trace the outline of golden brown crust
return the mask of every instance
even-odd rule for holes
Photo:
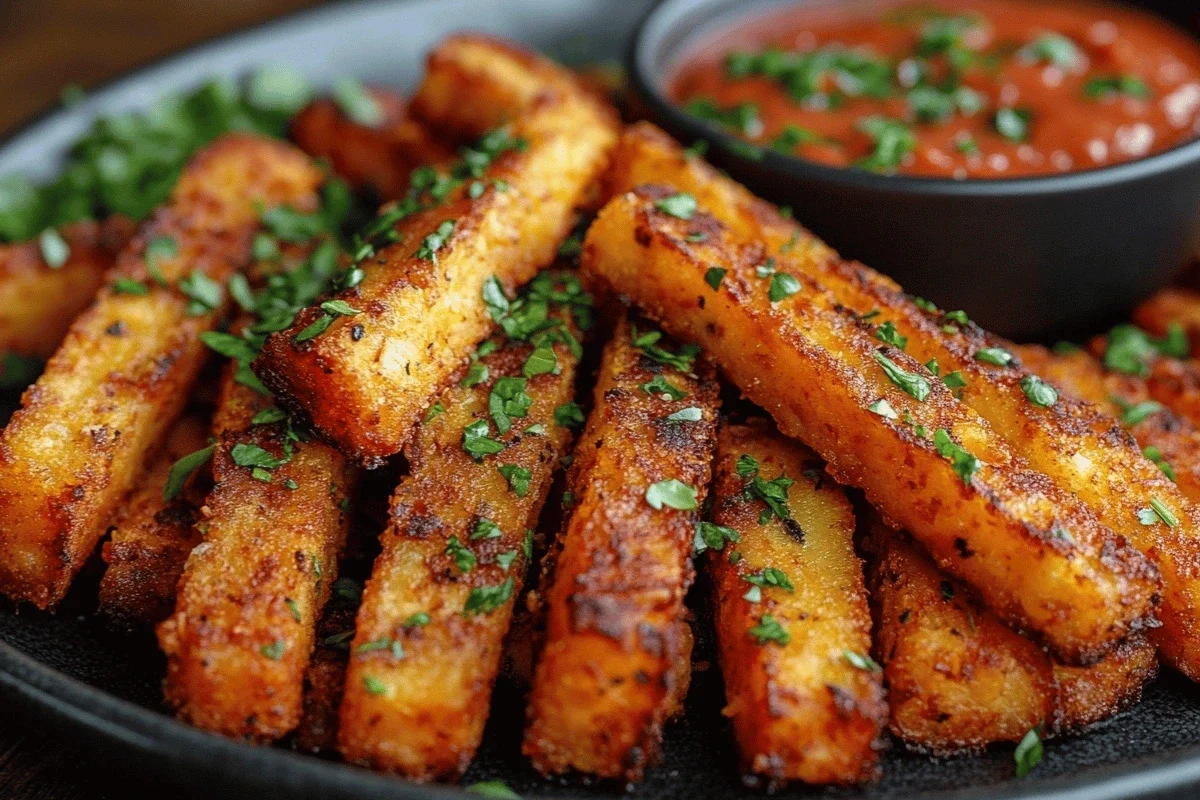
[[[160,645],[167,657],[166,700],[182,719],[201,728],[262,743],[280,738],[297,726],[302,712],[304,678],[314,644],[316,625],[329,596],[349,522],[357,471],[333,448],[316,440],[294,441],[287,422],[251,425],[256,413],[272,406],[270,399],[233,380],[236,364],[227,366],[219,412],[229,426],[220,433],[213,457],[214,486],[203,509],[204,542],[193,550],[180,581],[175,613],[158,627]],[[235,448],[258,448],[286,462],[259,473],[234,461]]]
[[[1152,400],[1147,382],[1139,377],[1105,370],[1099,361],[1083,349],[1063,354],[1055,354],[1038,345],[1019,345],[1014,350],[1028,367],[1049,381],[1063,392],[1092,403],[1122,422],[1145,452],[1150,448],[1157,449],[1159,456],[1169,467],[1181,492],[1193,503],[1200,503],[1200,429],[1167,407]]]
[[[1052,665],[1055,678],[1058,729],[1062,732],[1079,732],[1092,725],[1107,719],[1134,705],[1140,700],[1144,686],[1157,675],[1159,659],[1155,643],[1143,633],[1129,637],[1100,662],[1089,667],[1074,667],[1055,662]]]
[[[300,111],[292,121],[290,133],[297,146],[313,157],[327,159],[334,172],[356,189],[373,189],[382,200],[398,199],[407,191],[410,174],[416,167],[452,158],[453,151],[433,136],[427,128],[407,116],[405,99],[393,91],[373,87],[368,90],[382,111],[382,119],[377,126],[367,126],[349,119],[331,99],[316,100]]]
[[[200,516],[199,510],[211,485],[211,475],[207,465],[193,473],[181,492],[172,499],[165,498],[164,492],[172,466],[180,458],[206,447],[210,428],[207,416],[188,412],[173,426],[165,443],[134,490],[126,500],[108,539],[103,546],[103,558],[107,565],[99,590],[99,608],[111,618],[121,623],[151,625],[164,620],[173,611],[178,581],[188,556],[202,538],[193,526]]]
[[[1157,662],[1154,646],[1144,634],[1136,634],[1118,645],[1099,663],[1086,667],[1069,667],[1051,658],[1029,640],[1004,626],[965,585],[942,574],[905,533],[893,531],[874,520],[864,545],[871,552],[869,581],[876,624],[876,652],[883,665],[889,691],[890,729],[912,749],[939,755],[978,750],[997,741],[1018,742],[1031,728],[1040,728],[1044,736],[1076,731],[1112,716],[1138,700],[1144,684],[1156,674]]]
[[[438,400],[443,411],[422,425],[405,452],[411,468],[391,499],[392,521],[382,538],[383,551],[375,563],[359,614],[341,716],[341,747],[346,760],[419,780],[456,779],[467,768],[480,742],[515,601],[520,595],[528,565],[526,533],[535,527],[553,477],[572,437],[568,428],[556,422],[555,410],[572,401],[577,359],[565,341],[553,345],[559,371],[528,378],[524,390],[532,402],[524,417],[512,418],[510,429],[501,434],[489,412],[489,399],[498,379],[521,379],[523,365],[535,347],[497,333],[491,340],[500,348],[479,360],[487,369],[487,379],[474,386],[453,385]],[[487,422],[489,437],[506,445],[503,451],[476,459],[464,450],[464,429],[480,420]],[[488,592],[505,598],[491,610],[471,610],[473,600]],[[504,465],[525,471],[520,495],[499,469]],[[475,561],[464,571],[451,554],[451,537]],[[417,614],[427,615],[419,626],[409,621]],[[525,432],[537,425],[546,433]],[[569,313],[555,312],[559,319],[569,319]]]
[[[526,110],[549,98],[592,94],[583,89],[572,74],[547,58],[500,38],[477,34],[459,34],[448,37],[429,53],[425,78],[411,100],[411,114],[442,134],[464,142],[474,139],[495,128],[514,121]]]
[[[308,415],[324,436],[364,463],[373,463],[400,450],[429,405],[488,332],[491,325],[482,295],[483,284],[494,275],[510,292],[550,263],[575,221],[574,210],[607,162],[608,151],[617,138],[613,113],[582,92],[546,92],[514,118],[509,135],[526,143],[523,149],[506,151],[480,176],[482,193],[471,198],[473,180],[450,192],[442,203],[402,220],[397,227],[403,238],[363,264],[365,280],[336,296],[363,311],[360,315],[337,318],[324,334],[299,343],[295,336],[325,312],[315,307],[300,313],[291,329],[271,336],[255,366],[261,378],[291,407]],[[432,258],[417,256],[425,239],[447,221],[454,221],[452,233]],[[434,52],[437,63],[455,64],[453,49],[446,45]],[[471,105],[464,100],[454,105],[460,110]],[[530,73],[529,80],[541,82],[540,74]],[[436,69],[426,83],[436,81]]]
[[[7,352],[44,359],[52,355],[62,341],[74,318],[87,307],[100,287],[117,254],[132,236],[133,225],[124,217],[114,217],[102,223],[84,221],[67,224],[58,231],[69,247],[69,257],[60,267],[52,268],[44,260],[38,240],[0,246],[0,355]]]
[[[216,326],[227,303],[208,313],[189,314],[190,300],[173,285],[196,270],[221,285],[249,261],[251,238],[258,226],[258,207],[288,203],[307,210],[314,206],[320,175],[305,155],[284,143],[238,134],[223,137],[194,157],[178,181],[168,202],[152,216],[118,258],[107,287],[75,322],[41,377],[23,396],[23,404],[0,438],[0,591],[43,608],[56,605],[79,567],[97,544],[116,506],[132,486],[147,456],[180,412],[207,353],[198,335]],[[169,288],[160,286],[147,274],[146,245],[162,237],[172,237],[178,254],[157,261]],[[120,293],[113,282],[122,278],[140,281],[149,288],[146,294]]]
[[[549,775],[574,770],[599,776],[637,780],[658,756],[664,721],[679,705],[692,648],[682,600],[694,574],[691,559],[697,511],[652,508],[646,494],[651,485],[674,479],[694,488],[697,505],[704,501],[715,445],[718,393],[711,366],[697,358],[690,374],[652,360],[633,345],[633,327],[645,334],[646,323],[622,317],[601,361],[593,409],[575,452],[568,479],[572,500],[570,517],[559,540],[546,596],[546,641],[535,673],[523,749],[538,770]],[[687,395],[679,400],[641,388],[660,375]],[[673,422],[666,417],[688,408],[699,409],[698,421]]]
[[[1157,336],[1166,336],[1172,325],[1178,325],[1187,336],[1191,345],[1191,355],[1195,356],[1200,348],[1200,293],[1181,287],[1166,287],[1137,307],[1132,315],[1133,323]]]
[[[655,202],[672,191],[661,189],[620,195],[606,207],[588,233],[583,261],[675,334],[701,342],[745,394],[770,411],[784,433],[802,439],[827,458],[837,479],[864,489],[869,499],[896,521],[914,530],[944,568],[972,583],[1005,618],[1037,632],[1068,660],[1095,660],[1129,631],[1138,629],[1149,619],[1158,582],[1156,573],[1143,556],[1111,533],[1086,506],[1026,464],[992,428],[906,353],[875,340],[870,329],[809,278],[792,273],[801,290],[775,304],[766,297],[771,281],[757,276],[769,255],[756,240],[739,240],[713,218],[699,212],[688,222],[655,209]],[[932,439],[939,430],[981,463],[967,484]],[[925,376],[928,398],[920,403],[889,380],[878,358],[886,358],[912,376]],[[704,281],[707,271],[716,263],[727,271],[717,292]],[[885,399],[893,412],[885,416],[869,408]]]
[[[334,598],[324,612],[317,630],[317,641],[305,677],[302,717],[291,739],[292,749],[314,755],[333,757],[338,754],[337,747],[339,712],[342,702],[351,636],[354,630],[356,608],[354,604]]]
[[[871,622],[861,563],[854,550],[854,515],[844,492],[825,476],[823,462],[802,445],[785,441],[772,425],[756,420],[747,425],[722,428],[713,491],[712,521],[736,530],[741,540],[709,553],[708,566],[713,580],[717,637],[726,695],[725,715],[731,719],[744,771],[765,777],[775,786],[792,779],[817,784],[854,784],[877,776],[877,740],[887,717],[880,672],[870,660]],[[764,503],[747,495],[748,477],[737,473],[737,461],[745,454],[759,462],[757,476],[769,481],[784,476],[796,482],[787,491],[788,523],[773,515],[763,524]],[[793,588],[758,587],[759,601],[747,600],[748,577],[761,577],[767,568],[783,571]],[[759,642],[749,633],[768,616],[779,623],[790,639]]]

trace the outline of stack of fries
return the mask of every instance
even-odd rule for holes
[[[874,779],[885,727],[911,748],[941,755],[1016,741],[1019,774],[1036,764],[1043,738],[1080,730],[1131,705],[1162,662],[1196,680],[1200,673],[1200,374],[1191,343],[1200,343],[1200,296],[1173,288],[1139,309],[1136,322],[1071,353],[1010,344],[832,251],[778,208],[757,198],[647,123],[623,129],[614,110],[562,68],[504,42],[462,34],[439,45],[412,100],[375,91],[382,114],[366,125],[319,99],[294,119],[292,144],[245,134],[226,134],[190,160],[168,200],[136,228],[117,218],[65,229],[66,261],[50,271],[32,242],[0,249],[0,349],[50,359],[0,438],[0,589],[13,600],[53,609],[103,540],[102,611],[129,624],[155,624],[168,663],[164,695],[181,720],[259,744],[283,741],[417,780],[457,780],[477,752],[506,647],[533,652],[523,751],[539,771],[638,781],[659,756],[664,727],[681,709],[689,686],[693,629],[684,601],[699,562],[707,573],[727,705],[745,776],[770,783],[854,784]],[[375,530],[381,547],[363,592],[337,572],[354,557],[352,522],[371,501],[367,472],[401,456],[405,469]],[[347,245],[340,204],[313,156],[387,202]],[[760,408],[751,414],[721,413],[722,379]]]

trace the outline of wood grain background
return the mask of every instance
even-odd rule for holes
[[[315,4],[315,0],[0,0],[0,135],[58,101],[64,87],[76,85],[88,88],[115,77],[131,68],[152,61],[191,44]]]

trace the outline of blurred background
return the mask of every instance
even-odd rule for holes
[[[0,137],[11,131],[20,123],[57,102],[66,88],[74,86],[87,89],[117,76],[128,69],[162,57],[191,44],[315,4],[319,0],[0,0]]]

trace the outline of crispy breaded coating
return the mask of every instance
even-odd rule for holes
[[[925,301],[908,297],[894,281],[860,264],[844,261],[796,223],[697,159],[683,158],[678,146],[649,126],[638,126],[627,133],[613,158],[618,165],[610,179],[612,192],[630,188],[629,182],[649,175],[682,191],[695,192],[702,208],[735,231],[763,244],[781,269],[803,272],[828,291],[836,302],[868,320],[874,340],[901,348],[923,366],[926,379],[939,378],[982,418],[1029,466],[1084,502],[1107,529],[1133,543],[1162,573],[1166,587],[1161,615],[1164,626],[1156,636],[1174,666],[1200,677],[1200,513],[1154,465],[1141,456],[1135,442],[1092,406],[1066,397],[1057,397],[1011,353],[1011,344],[980,329],[960,311],[944,312]],[[1178,525],[1144,525],[1142,513],[1161,503],[1178,519]]]
[[[58,267],[46,263],[39,240],[0,245],[0,355],[11,352],[26,356],[45,359],[52,355],[61,343],[75,317],[87,307],[102,284],[117,255],[132,235],[133,225],[124,217],[113,217],[101,223],[87,220],[64,225],[58,232],[69,249],[66,260]]]
[[[1079,349],[1059,354],[1038,345],[1018,345],[1014,349],[1025,365],[1065,393],[1094,404],[1118,420],[1134,437],[1139,445],[1178,486],[1180,491],[1193,503],[1200,503],[1200,432],[1194,424],[1151,398],[1147,381],[1137,376],[1105,370],[1099,361],[1087,352]]]
[[[126,624],[157,624],[173,611],[178,581],[190,552],[202,539],[194,526],[200,515],[199,510],[211,485],[208,467],[194,471],[186,484],[173,498],[166,497],[165,492],[172,467],[181,458],[206,447],[210,425],[207,415],[187,413],[177,421],[168,434],[166,442],[123,505],[109,538],[103,546],[103,557],[107,566],[99,588],[99,608],[111,618]]]
[[[709,552],[707,565],[713,580],[717,636],[727,701],[723,714],[731,719],[744,770],[778,785],[793,779],[810,783],[855,784],[877,776],[877,740],[887,719],[881,672],[871,658],[871,619],[860,561],[854,550],[855,517],[845,493],[825,475],[823,462],[804,446],[785,440],[770,424],[758,419],[747,425],[727,426],[721,430],[713,492],[712,522],[730,530],[704,529],[716,542],[734,531],[739,538]],[[762,499],[763,493],[773,499],[772,506]]]
[[[590,230],[584,247],[584,265],[638,303],[673,334],[698,341],[748,397],[769,410],[784,433],[803,440],[826,459],[838,481],[861,488],[891,519],[913,530],[944,568],[970,582],[1005,619],[1038,633],[1068,661],[1092,661],[1149,620],[1159,580],[1155,568],[1099,521],[1088,507],[1028,464],[974,410],[957,401],[949,388],[903,351],[876,339],[872,327],[841,307],[833,297],[804,273],[783,272],[757,238],[743,239],[700,210],[680,219],[673,189],[653,188],[620,195],[606,206]]]
[[[226,368],[217,415],[223,420],[212,462],[214,485],[203,508],[203,542],[193,550],[180,581],[174,613],[158,627],[159,642],[168,660],[163,694],[178,716],[196,726],[238,738],[262,742],[277,740],[295,728],[301,716],[305,672],[314,646],[316,626],[336,575],[337,561],[347,533],[357,470],[333,447],[294,432],[289,420],[260,421],[259,414],[273,410],[273,400],[234,380],[236,363]]]
[[[598,776],[638,780],[659,755],[664,721],[679,708],[690,670],[691,637],[683,602],[694,573],[691,559],[697,514],[706,494],[715,448],[718,394],[712,367],[685,344],[671,343],[640,319],[623,316],[604,352],[594,396],[595,404],[575,452],[568,480],[571,513],[558,542],[545,598],[546,634],[529,701],[523,751],[542,774],[554,774],[574,770]]]
[[[24,394],[23,405],[0,437],[0,592],[43,608],[54,606],[103,534],[116,507],[132,487],[147,457],[180,413],[207,353],[198,335],[215,327],[227,307],[223,284],[250,261],[251,238],[259,226],[258,209],[288,203],[304,211],[314,206],[320,175],[306,156],[287,144],[235,133],[221,138],[195,156],[183,172],[166,204],[140,226],[139,233],[120,255],[109,280],[90,308],[78,317],[38,381]]]
[[[291,122],[290,136],[300,148],[313,157],[327,159],[334,172],[356,189],[373,189],[381,200],[399,199],[407,191],[412,170],[423,165],[447,160],[454,155],[454,151],[433,135],[427,128],[407,116],[405,99],[397,93],[383,88],[372,87],[367,90],[380,109],[382,118],[376,126],[365,125],[348,118],[333,100],[318,99],[300,111]]]
[[[421,210],[400,220],[394,229],[397,240],[361,262],[362,282],[335,295],[362,313],[329,319],[329,312],[317,306],[300,313],[291,328],[270,337],[255,368],[288,407],[305,413],[324,436],[366,465],[400,451],[427,408],[491,328],[482,289],[492,275],[510,292],[548,265],[575,222],[575,210],[605,165],[618,128],[612,111],[569,82],[562,87],[534,72],[528,76],[544,89],[503,131],[488,136],[454,168],[468,177],[434,184],[416,196]],[[453,63],[454,53],[440,47],[431,57],[431,82],[438,63]],[[310,336],[313,325],[328,327]]]
[[[1170,286],[1162,289],[1152,297],[1139,305],[1134,311],[1132,317],[1133,323],[1157,336],[1166,336],[1174,325],[1180,328],[1189,340],[1192,356],[1196,356],[1200,345],[1200,293],[1186,288]]]
[[[515,601],[520,596],[532,551],[532,532],[555,474],[571,440],[570,415],[578,355],[571,345],[578,333],[567,311],[550,312],[571,336],[544,345],[552,348],[558,370],[524,378],[536,345],[498,333],[484,343],[493,351],[477,360],[486,377],[475,383],[479,367],[462,382],[446,390],[405,451],[411,468],[391,499],[392,515],[359,612],[341,715],[341,747],[346,760],[419,780],[457,779],[469,765],[481,739]],[[480,434],[504,447],[495,453],[477,449]]]
[[[349,650],[354,628],[356,605],[335,597],[323,614],[317,630],[317,641],[306,673],[303,701],[303,713],[291,739],[292,749],[309,754],[332,757],[338,755],[337,743],[340,711],[347,668]]]
[[[447,38],[427,55],[426,76],[412,99],[410,109],[413,116],[445,136],[462,141],[470,141],[497,127],[511,122],[549,96],[573,96],[582,92],[589,93],[572,73],[543,56],[500,38],[477,34],[457,34]]]
[[[1030,729],[1040,728],[1045,735],[1077,730],[1116,714],[1140,698],[1142,687],[1157,673],[1155,646],[1141,633],[1119,644],[1099,663],[1086,667],[1069,667],[1051,658],[1033,642],[1003,625],[964,584],[940,573],[931,560],[903,533],[888,529],[875,520],[864,544],[870,553],[869,584],[876,624],[875,651],[883,665],[889,693],[890,729],[912,749],[938,755],[977,750],[998,741],[1018,742]]]

